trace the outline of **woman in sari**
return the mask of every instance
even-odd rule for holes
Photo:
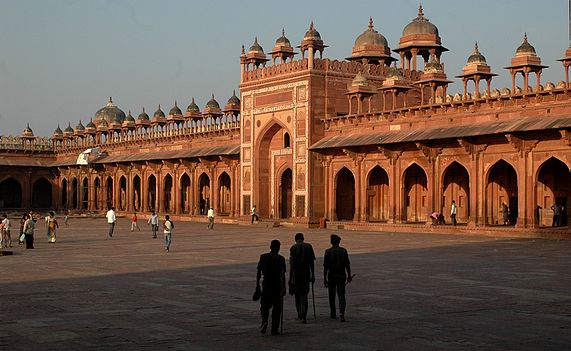
[[[55,243],[56,241],[56,229],[59,228],[59,224],[55,218],[55,214],[52,210],[49,213],[48,221],[47,221],[49,233],[49,243]]]

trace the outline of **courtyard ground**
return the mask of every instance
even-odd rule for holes
[[[164,252],[162,235],[152,240],[149,228],[141,222],[142,232],[130,232],[128,219],[119,219],[114,238],[108,238],[106,223],[103,219],[71,219],[69,227],[60,228],[57,244],[48,244],[43,222],[36,231],[36,250],[27,250],[15,244],[13,256],[0,256],[0,350],[306,350],[563,350],[571,348],[571,241],[415,233],[384,233],[311,229],[302,230],[317,253],[315,296],[317,319],[310,313],[309,325],[297,322],[293,298],[287,294],[285,299],[284,336],[275,336],[259,334],[259,304],[250,300],[255,286],[256,264],[260,254],[269,251],[269,241],[277,237],[282,243],[282,253],[286,257],[297,229],[259,225],[215,225],[214,230],[207,230],[204,223],[176,222],[171,253]],[[355,279],[348,287],[347,324],[330,319],[326,291],[322,284],[322,259],[331,233],[338,233],[349,252]]]

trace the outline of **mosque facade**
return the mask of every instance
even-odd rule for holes
[[[50,138],[36,137],[28,125],[19,137],[0,137],[0,208],[11,211],[31,208],[99,212],[113,206],[121,213],[156,211],[183,219],[198,219],[212,206],[218,217],[229,222],[246,221],[254,204],[261,218],[312,226],[324,218],[345,227],[376,227],[430,223],[430,216],[434,211],[449,217],[453,200],[457,205],[457,222],[475,230],[507,224],[518,230],[548,227],[553,223],[554,204],[562,210],[561,224],[566,226],[571,202],[571,94],[568,71],[571,60],[571,47],[563,54],[564,81],[541,83],[541,72],[546,68],[526,34],[506,69],[512,77],[511,88],[493,89],[491,82],[496,75],[476,45],[456,78],[463,82],[462,91],[452,95],[446,90],[451,81],[440,60],[447,51],[436,26],[426,18],[420,6],[417,16],[404,28],[397,48],[391,49],[385,36],[375,30],[372,18],[363,33],[356,38],[350,57],[339,60],[324,57],[326,46],[313,22],[296,49],[283,32],[267,55],[256,39],[250,48],[240,54],[240,94],[234,93],[222,108],[213,95],[201,111],[193,99],[184,112],[175,104],[166,115],[159,106],[150,118],[144,110],[135,117],[116,106],[112,99],[85,125],[56,129]]]

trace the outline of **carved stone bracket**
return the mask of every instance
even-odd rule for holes
[[[352,151],[348,149],[342,149],[343,153],[344,153],[348,156],[353,160],[355,166],[359,166],[366,156],[366,154],[364,153],[359,153]]]
[[[379,145],[378,150],[384,154],[384,156],[388,158],[391,165],[394,165],[398,159],[399,159],[403,152],[402,150],[397,150],[399,151],[392,150],[385,147],[380,146]]]
[[[560,130],[559,132],[561,136],[563,141],[567,146],[571,146],[571,131],[569,130]]]
[[[461,146],[465,149],[467,153],[471,156],[472,160],[476,160],[479,155],[487,149],[488,144],[484,143],[485,144],[476,144],[466,139],[459,138],[457,140],[460,145]]]
[[[331,165],[333,158],[333,156],[331,155],[327,155],[318,153],[314,153],[315,157],[315,159],[319,162],[320,162],[323,167],[328,167]]]
[[[443,148],[441,147],[434,147],[418,142],[415,143],[417,147],[427,158],[429,162],[429,163],[433,163],[436,159],[442,152]]]
[[[514,134],[505,134],[506,138],[510,144],[514,147],[514,149],[518,152],[523,156],[527,156],[535,147],[538,144],[539,140],[535,139],[524,139],[521,137]]]

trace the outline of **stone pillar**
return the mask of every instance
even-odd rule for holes
[[[90,211],[94,211],[96,206],[95,201],[96,196],[95,195],[95,186],[94,175],[89,173],[88,178],[88,210]]]

